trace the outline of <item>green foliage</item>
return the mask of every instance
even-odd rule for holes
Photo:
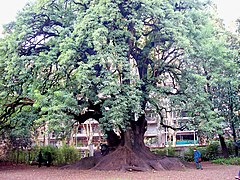
[[[215,159],[218,157],[219,157],[219,143],[211,143],[211,144],[205,147],[198,147],[196,148],[200,151],[202,158],[203,161],[207,161]],[[188,150],[184,152],[183,159],[187,161],[191,161],[195,160],[193,158],[194,150],[193,152],[193,147],[189,147],[191,148],[188,148]]]
[[[219,142],[214,142],[212,143],[206,147],[206,153],[205,158],[208,160],[213,160],[217,158],[218,156],[219,158],[219,151],[220,147]]]
[[[7,161],[13,162],[16,163],[24,163],[29,164],[31,160],[31,157],[35,156],[34,155],[34,153],[30,153],[32,152],[25,150],[27,151],[21,150],[13,150],[7,153]]]
[[[163,149],[158,148],[156,149],[152,149],[152,153],[153,152],[160,155],[172,156],[176,156],[177,155],[175,151],[175,148],[173,147],[167,147],[165,148],[161,148]]]
[[[20,128],[13,130],[10,134],[9,136],[10,142],[12,146],[14,149],[25,148],[30,147],[32,143],[31,136],[31,135],[28,129],[25,129]]]
[[[198,147],[198,150],[201,152],[202,158],[205,161],[210,161],[219,159],[221,156],[221,150],[220,143],[217,141],[212,141],[208,146],[202,147]],[[187,161],[193,161],[193,147],[189,147],[184,153],[183,157],[182,158]],[[234,155],[234,149],[232,141],[226,141],[226,143],[229,155],[232,156]]]
[[[231,157],[235,156],[235,150],[234,141],[232,140],[226,140],[225,142],[226,144],[229,156]],[[238,148],[239,153],[240,151],[240,149]]]
[[[79,155],[79,151],[77,151],[74,147],[63,144],[64,145],[58,148],[51,146],[49,146],[41,147],[42,155],[43,153],[43,158],[46,158],[47,152],[50,152],[52,156],[53,161],[53,165],[58,165],[67,164],[75,162],[80,159]]]
[[[184,151],[183,155],[181,157],[183,160],[191,162],[192,161],[194,161],[194,147],[190,147],[185,151]],[[209,160],[207,156],[207,148],[205,147],[197,147],[197,148],[201,154],[202,159],[203,161],[207,161]]]
[[[55,161],[57,165],[58,164],[69,164],[74,162],[80,159],[80,152],[76,150],[73,146],[68,146],[65,144],[59,148],[58,153],[59,153]]]
[[[39,0],[27,6],[19,13],[15,22],[5,26],[5,35],[0,41],[0,116],[0,128],[16,128],[23,129],[30,126],[36,128],[47,122],[49,131],[54,131],[58,134],[62,133],[62,138],[70,135],[72,124],[76,121],[84,121],[88,118],[95,118],[105,132],[114,129],[126,130],[130,125],[132,121],[138,121],[137,117],[144,117],[147,104],[152,105],[155,112],[163,115],[168,108],[178,108],[179,111],[186,110],[192,118],[186,124],[186,128],[197,128],[199,132],[211,134],[222,129],[221,123],[227,119],[226,111],[221,108],[227,102],[226,97],[219,96],[226,93],[225,85],[229,80],[233,81],[234,92],[237,92],[239,68],[235,61],[237,58],[235,49],[229,48],[228,36],[208,10],[211,5],[199,0],[194,1],[186,0],[180,2],[173,0],[143,0],[125,1],[121,0],[111,1],[84,1],[80,3],[70,0],[66,1]],[[14,102],[23,97],[29,97],[35,104],[28,109],[25,103],[16,104]],[[167,105],[159,104],[166,99],[170,99]],[[7,104],[15,105],[14,108],[5,108]],[[87,116],[91,109],[92,115]],[[221,87],[218,92],[216,87]],[[27,119],[27,125],[23,124]],[[234,106],[234,110],[239,109]]]
[[[240,158],[238,157],[233,157],[235,158],[231,158],[225,159],[226,158],[221,158],[211,161],[213,163],[217,164],[232,165],[240,165]]]
[[[30,164],[34,162],[38,162],[38,156],[41,149],[42,152],[43,158],[45,161],[47,157],[47,153],[50,152],[52,157],[53,162],[51,163],[56,166],[60,165],[73,163],[79,160],[80,160],[80,154],[78,150],[74,149],[74,147],[70,146],[64,145],[59,148],[54,147],[50,145],[48,146],[40,147],[36,146],[34,147],[30,150],[13,150],[9,152],[8,153],[8,158],[7,158],[9,161],[17,163],[17,161],[20,163],[25,163]]]
[[[196,148],[200,151],[202,158],[203,161],[212,161],[217,163],[218,161],[222,162],[221,154],[220,149],[220,145],[218,141],[213,141],[207,146],[202,147],[198,147]],[[151,151],[157,154],[161,155],[178,156],[182,159],[190,162],[194,160],[193,158],[194,150],[193,152],[194,147],[190,147],[185,150],[184,149],[184,148],[179,151],[183,151],[179,153],[175,150],[177,149],[173,147],[168,147],[164,148],[157,148],[151,149]],[[227,141],[227,146],[230,155],[234,155],[234,151],[233,146],[231,141]],[[231,160],[231,157],[229,161],[235,162],[233,161],[235,160]],[[238,161],[239,157],[238,159],[234,159],[237,161]]]
[[[184,152],[183,157],[181,157],[183,160],[191,162],[192,161],[193,161],[194,154],[193,156],[193,154],[194,152],[192,147],[189,148]]]

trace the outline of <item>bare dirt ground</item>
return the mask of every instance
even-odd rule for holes
[[[102,171],[84,170],[62,169],[55,167],[49,167],[51,168],[44,167],[38,168],[37,166],[15,165],[4,164],[0,164],[0,179],[3,180],[234,180],[234,175],[235,177],[240,169],[240,166],[236,166],[216,165],[209,162],[203,162],[203,170],[199,170],[192,168],[188,168],[183,171],[162,171],[154,172],[156,171],[148,172],[130,172],[108,171]]]

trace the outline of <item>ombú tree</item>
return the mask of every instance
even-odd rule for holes
[[[164,99],[183,94],[186,87],[181,85],[184,81],[184,75],[192,68],[188,65],[187,60],[195,61],[186,57],[195,50],[190,46],[196,35],[202,33],[200,27],[205,25],[208,21],[208,13],[204,10],[207,5],[197,1],[135,0],[131,1],[123,0],[98,0],[94,1],[54,0],[43,0],[27,6],[19,13],[16,21],[5,26],[6,35],[1,41],[1,70],[2,104],[11,104],[15,109],[19,108],[21,112],[30,109],[23,106],[17,106],[13,103],[20,98],[29,97],[34,103],[31,108],[39,115],[32,122],[36,124],[42,122],[48,122],[48,129],[67,134],[71,130],[71,126],[77,121],[81,123],[90,118],[97,120],[106,136],[110,148],[115,150],[95,164],[95,169],[120,169],[127,170],[134,169],[143,171],[153,169],[159,170],[181,168],[183,164],[177,159],[157,156],[151,153],[144,143],[144,135],[147,125],[145,112],[147,104],[153,105],[160,115],[163,108],[159,104],[159,99]],[[11,125],[11,116],[5,119],[6,124]]]

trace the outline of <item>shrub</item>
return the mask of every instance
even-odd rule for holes
[[[53,161],[53,164],[56,165],[67,164],[72,163],[80,159],[79,153],[73,146],[69,146],[65,144],[59,148],[53,147],[54,146],[49,146],[41,147],[42,153],[43,153],[43,157],[46,157],[46,153],[49,152],[51,153]]]
[[[58,156],[58,149],[55,147],[51,145],[47,145],[49,146],[45,146],[41,147],[42,155],[43,155],[43,159],[46,160],[47,158],[47,153],[51,153],[51,155],[53,162],[52,161],[53,165],[57,165],[56,160],[57,162]],[[40,150],[41,149],[39,149],[38,154]]]
[[[176,153],[175,148],[171,147],[165,147],[167,148],[163,148],[159,149],[161,148],[156,149],[152,149],[152,153],[153,152],[160,155],[172,156],[176,156]]]
[[[183,157],[180,158],[186,161],[189,161],[190,162],[194,160],[193,156],[194,158],[194,149],[193,151],[194,147],[190,147],[184,152]],[[202,159],[205,160],[204,155],[205,157],[206,149],[205,147],[198,147],[198,149],[202,156]]]
[[[237,157],[233,158],[229,158],[227,159],[221,158],[211,161],[213,163],[218,164],[233,165],[240,165],[240,157]]]
[[[9,161],[17,163],[17,162],[22,163],[24,163],[37,162],[38,160],[39,151],[41,150],[42,151],[43,159],[46,160],[47,154],[49,152],[50,152],[52,157],[53,162],[53,165],[57,165],[66,164],[72,163],[80,159],[81,156],[80,155],[79,151],[77,150],[72,146],[67,146],[66,144],[59,148],[50,145],[48,146],[44,146],[38,147],[40,146],[36,146],[31,149],[31,151],[26,150],[22,150],[16,151],[18,150],[13,150],[8,153],[8,159]]]
[[[232,140],[228,140],[227,142],[226,140],[227,149],[228,147],[228,152],[230,156],[234,156],[235,154],[235,149],[234,142]]]
[[[209,153],[207,149],[207,147],[198,147],[199,152],[200,150],[202,160],[204,161],[208,161],[209,160],[208,153]]]
[[[7,157],[6,160],[11,162],[18,163],[29,163],[31,160],[32,155],[31,151],[25,150],[18,149],[20,150],[13,149],[15,150],[12,150],[7,153]]]
[[[206,147],[206,152],[205,156],[206,160],[213,160],[218,158],[219,156],[219,149],[220,147],[219,142],[212,142],[211,144]]]
[[[202,159],[203,161],[207,161],[211,158],[216,156],[217,154],[218,156],[218,151],[216,152],[213,151],[216,149],[215,145],[210,145],[206,147],[197,147],[197,148],[201,154]],[[194,153],[193,148],[195,147],[189,147],[187,151],[185,151],[183,157],[180,157],[184,160],[187,161],[191,161],[195,160],[193,158],[194,154],[193,156]]]
[[[175,148],[171,147],[167,147],[169,148],[166,148],[166,155],[169,156],[176,156]]]
[[[59,153],[58,164],[67,164],[72,163],[80,159],[80,155],[79,151],[78,151],[72,146],[67,146],[65,143],[63,146],[59,148],[59,152],[57,153]]]
[[[164,148],[157,148],[155,149],[151,149],[151,151],[159,155],[166,155],[166,149]]]
[[[181,157],[183,160],[191,162],[189,161],[193,161],[193,147],[191,147],[187,149],[184,153],[183,157]]]

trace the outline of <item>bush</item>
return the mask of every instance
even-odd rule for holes
[[[209,146],[203,147],[199,147],[197,148],[200,152],[202,156],[202,160],[205,161],[209,161],[214,160],[219,158],[221,154],[219,141],[212,141]],[[177,152],[174,147],[170,147],[166,148],[152,149],[153,152],[157,154],[162,155],[176,156]],[[193,161],[193,152],[194,154],[193,148],[195,147],[189,147],[183,154],[180,158],[186,161]],[[234,155],[234,148],[233,143],[232,141],[228,141],[226,142],[228,149],[228,151],[230,156]]]
[[[159,149],[161,148],[156,149],[152,149],[152,153],[153,152],[160,155],[172,156],[176,156],[175,148],[171,147],[165,147],[167,148],[163,148]]]
[[[206,160],[213,160],[218,158],[219,156],[220,151],[219,153],[219,151],[220,147],[219,142],[214,142],[212,143],[206,147],[206,152],[205,156],[204,156]]]
[[[155,149],[151,149],[151,151],[159,155],[166,155],[166,151],[165,148],[157,148]]]
[[[226,140],[227,149],[228,147],[228,152],[230,156],[234,156],[235,154],[235,148],[234,141],[232,140],[228,140],[227,142]],[[240,149],[239,148],[239,150],[240,150]]]
[[[7,154],[7,156],[6,160],[11,162],[18,163],[29,163],[31,161],[31,157],[33,156],[31,151],[25,150],[20,150],[22,149],[17,150],[16,149],[9,151]]]
[[[204,161],[208,161],[209,159],[208,155],[209,151],[208,152],[207,147],[198,147],[199,152],[200,150],[202,160]]]
[[[68,146],[65,144],[59,148],[58,163],[59,164],[67,164],[72,163],[80,159],[81,159],[80,156],[79,150],[78,152],[73,146]]]
[[[47,152],[50,152],[52,156],[53,161],[53,165],[59,165],[72,163],[80,159],[79,151],[76,150],[73,146],[69,146],[65,144],[59,148],[53,147],[54,146],[49,146],[41,147],[42,153],[46,160],[46,156]]]
[[[32,162],[38,162],[38,156],[41,149],[44,161],[46,160],[47,154],[49,152],[51,153],[52,159],[53,160],[52,164],[55,165],[67,164],[72,163],[78,160],[80,160],[80,156],[81,158],[79,151],[77,150],[72,146],[67,146],[66,144],[59,148],[50,145],[48,146],[44,146],[40,147],[36,146],[31,149],[31,151],[26,150],[22,150],[16,151],[18,150],[13,150],[8,153],[8,160],[12,162],[19,163],[26,163],[28,164]]]
[[[213,163],[217,164],[232,165],[240,165],[240,158],[238,157],[234,157],[236,158],[229,158],[227,159],[221,158],[211,161]]]
[[[209,146],[205,147],[197,147],[197,148],[201,154],[202,160],[205,161],[212,160],[212,158],[214,158],[218,157],[218,147],[220,147],[215,145],[217,144],[210,144]],[[195,147],[189,147],[187,151],[185,151],[183,157],[181,157],[183,160],[188,161],[193,161],[194,159],[193,160],[194,153],[193,148]]]
[[[50,153],[52,158],[52,163],[53,165],[57,165],[56,160],[57,162],[58,156],[58,149],[55,147],[51,145],[47,145],[49,146],[45,146],[41,147],[41,149],[43,157],[44,161],[48,160],[47,159],[47,153]],[[40,149],[39,149],[38,154],[40,150]]]
[[[192,161],[193,161],[193,154],[194,150],[193,152],[193,147],[189,147],[191,148],[188,148],[188,150],[184,152],[184,153],[183,157],[180,157],[184,160],[189,162]]]

